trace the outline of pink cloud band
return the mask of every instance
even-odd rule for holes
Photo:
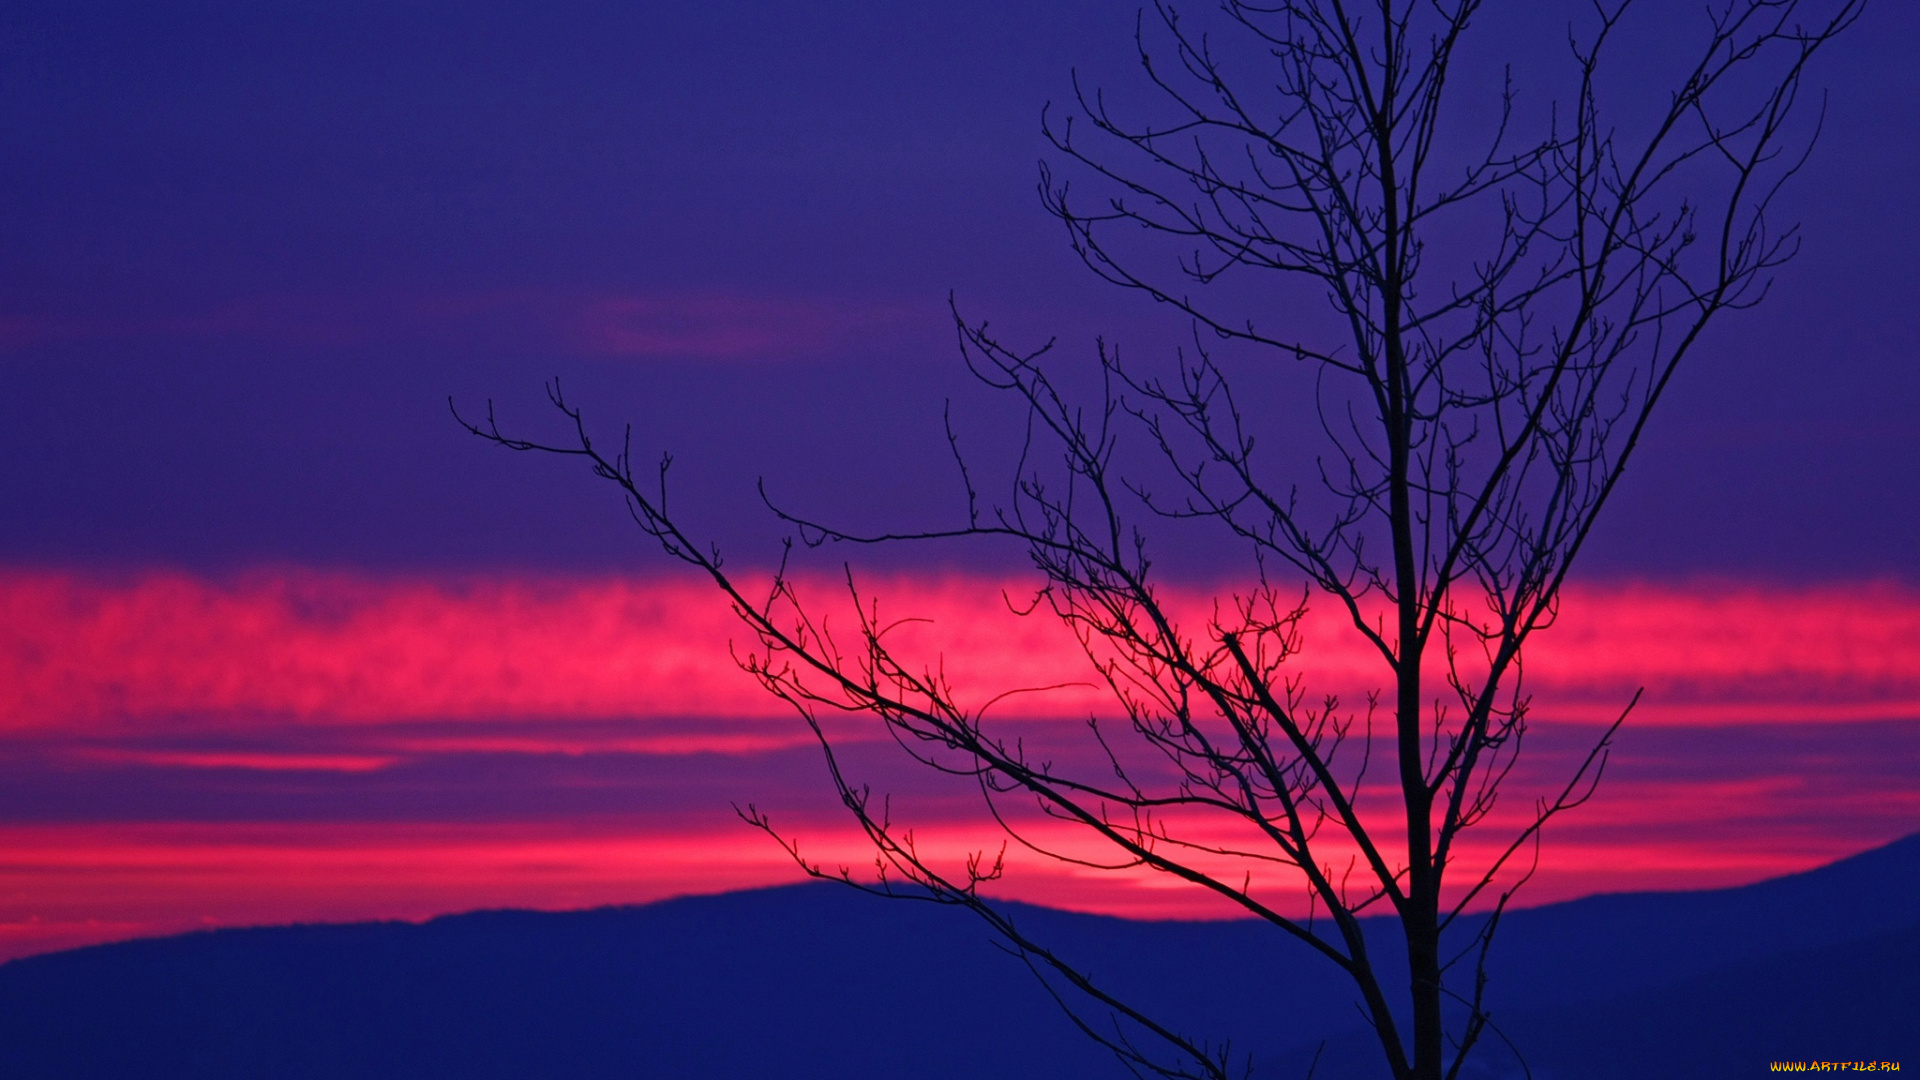
[[[758,801],[819,859],[863,867],[869,853],[826,791],[806,730],[732,663],[727,645],[747,636],[711,588],[689,578],[419,577],[279,570],[219,578],[159,572],[122,577],[16,570],[0,574],[0,740],[22,787],[0,829],[0,956],[211,925],[429,915],[484,906],[576,907],[793,881],[796,873],[776,846],[734,819],[729,802]],[[1536,640],[1527,671],[1542,723],[1512,783],[1533,793],[1563,782],[1596,732],[1638,684],[1650,691],[1595,801],[1555,826],[1527,903],[1627,888],[1707,888],[1805,868],[1908,832],[1920,815],[1912,766],[1920,729],[1920,593],[1894,585],[1803,588],[1641,585],[1569,592],[1559,624]],[[885,618],[920,616],[894,639],[906,656],[944,664],[963,699],[977,704],[1008,688],[1082,679],[1086,660],[1054,620],[1010,615],[994,578],[926,574],[871,581]],[[946,792],[904,766],[870,726],[851,719],[844,765],[893,794],[923,849],[956,860],[1000,838],[972,791]],[[1226,914],[1204,896],[1150,873],[1112,878],[1017,853],[1006,894],[1053,905],[1136,916],[1205,918]],[[993,714],[1027,744],[1080,762],[1086,714],[1111,711],[1103,691],[1072,686],[1004,700]],[[1303,670],[1344,694],[1361,690],[1375,662],[1336,616],[1314,612],[1301,627]],[[1167,598],[1198,633],[1212,598],[1193,589]],[[1085,841],[1040,820],[1037,835],[1070,850]],[[807,580],[806,595],[833,604],[835,582]],[[584,810],[540,811],[541,799],[571,799]],[[530,785],[508,806],[499,777]]]
[[[732,661],[729,644],[750,638],[712,589],[690,578],[413,578],[288,571],[218,579],[155,572],[123,580],[18,571],[0,575],[0,722],[6,730],[66,731],[159,718],[206,724],[256,717],[338,724],[526,718],[780,717],[787,714]],[[1540,719],[1601,719],[1644,684],[1643,723],[1794,723],[1920,717],[1920,592],[1886,585],[1789,589],[1718,585],[1596,588],[1569,592],[1560,622],[1535,640],[1526,669]],[[950,576],[875,580],[869,590],[889,617],[917,617],[893,638],[906,655],[945,666],[965,699],[979,705],[1007,689],[1081,682],[997,704],[998,715],[1079,717],[1112,709],[1104,691],[1085,684],[1089,669],[1075,642],[1048,616],[1012,616],[1001,594],[1020,595],[1021,583]],[[1301,667],[1313,692],[1361,693],[1377,679],[1378,663],[1334,613],[1313,612],[1303,625]],[[1200,633],[1211,599],[1196,592],[1170,601]],[[846,604],[830,581],[806,583],[823,605]]]

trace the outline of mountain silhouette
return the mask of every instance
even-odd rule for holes
[[[744,1077],[1125,1077],[1115,1059],[1080,1033],[1030,972],[966,912],[813,884],[575,912],[488,911],[409,922],[230,929],[84,948],[0,964],[0,1076],[15,1078],[229,1078]],[[1492,1012],[1538,1080],[1631,1076],[1751,1077],[1776,1060],[1920,1060],[1920,834],[1816,870],[1730,890],[1600,896],[1508,914],[1490,966]],[[1256,1078],[1303,1076],[1317,1053],[1321,1080],[1382,1075],[1349,989],[1327,963],[1256,922],[1142,922],[1006,904],[1023,929],[1180,1030],[1253,1059]],[[1524,1076],[1511,1050],[1491,1036],[1471,1076]],[[1390,926],[1376,921],[1377,955],[1392,955]]]

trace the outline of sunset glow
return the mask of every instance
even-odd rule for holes
[[[713,588],[692,579],[419,579],[312,573],[251,574],[223,581],[159,573],[117,581],[62,574],[13,574],[0,576],[0,713],[8,729],[65,731],[157,718],[192,726],[252,715],[327,724],[501,718],[779,717],[787,711],[740,671],[728,646],[752,640]],[[1844,719],[1920,718],[1920,594],[1891,585],[1797,589],[1705,585],[1691,588],[1640,586],[1569,591],[1560,622],[1534,639],[1525,668],[1544,717],[1599,718],[1645,686],[1641,723],[1802,723]],[[863,586],[889,619],[913,618],[889,638],[907,657],[944,668],[976,705],[1009,689],[1078,683],[996,704],[999,716],[1072,716],[1107,707],[1074,640],[1050,616],[1013,616],[1005,597],[1021,597],[1026,583],[949,576],[873,581]],[[1300,666],[1318,687],[1353,693],[1379,684],[1378,660],[1335,612],[1313,611],[1303,625]],[[1204,634],[1211,596],[1175,592],[1168,601],[1190,633]],[[851,620],[844,592],[830,581],[802,583],[817,610]]]
[[[522,577],[427,578],[312,572],[108,577],[15,571],[0,580],[0,716],[21,775],[10,787],[17,805],[0,834],[0,953],[8,955],[204,925],[427,915],[482,906],[576,907],[794,881],[797,871],[776,845],[735,818],[732,806],[759,803],[815,858],[860,869],[871,858],[830,798],[809,733],[735,666],[728,648],[746,634],[710,588],[690,579]],[[1808,589],[1636,585],[1569,593],[1559,624],[1539,638],[1527,670],[1540,722],[1515,783],[1534,792],[1559,782],[1636,684],[1649,687],[1599,798],[1555,827],[1525,898],[1530,904],[1606,890],[1725,885],[1810,866],[1907,832],[1920,807],[1903,762],[1920,750],[1920,595],[1892,586]],[[1000,594],[1018,583],[951,575],[878,579],[862,589],[892,617],[921,616],[898,640],[908,655],[943,662],[963,694],[978,702],[1003,689],[1082,679],[1085,661],[1052,619],[1011,616]],[[971,792],[931,788],[855,717],[844,721],[850,768],[900,797],[924,848],[954,862],[1001,842]],[[1222,917],[1220,904],[1153,874],[1094,875],[1014,850],[1005,895],[1088,910],[1153,917]],[[991,714],[1073,758],[1079,720],[1108,706],[1085,686],[1011,698]],[[1367,653],[1317,612],[1303,625],[1302,669],[1345,689],[1367,674]],[[1195,590],[1168,603],[1202,622],[1211,600]],[[1047,841],[1081,853],[1085,840],[1041,823]],[[806,582],[808,595],[833,602],[831,582]]]

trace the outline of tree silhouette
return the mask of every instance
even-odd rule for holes
[[[1561,588],[1679,365],[1717,314],[1753,305],[1797,244],[1795,229],[1769,227],[1768,206],[1811,149],[1817,119],[1794,120],[1810,58],[1858,17],[1862,0],[1720,0],[1664,91],[1609,71],[1639,4],[1598,0],[1568,30],[1565,92],[1550,109],[1502,75],[1478,114],[1455,104],[1478,71],[1455,69],[1484,6],[1477,0],[1224,0],[1218,40],[1158,0],[1135,30],[1154,120],[1133,122],[1077,82],[1073,108],[1044,122],[1062,169],[1042,166],[1041,196],[1095,274],[1179,311],[1193,325],[1193,344],[1160,368],[1143,371],[1103,342],[1096,351],[1101,393],[1077,400],[1050,348],[1013,348],[954,310],[961,350],[974,375],[1020,402],[1030,431],[1004,504],[985,504],[950,429],[967,515],[956,527],[865,535],[775,509],[806,545],[1004,537],[1024,545],[1041,579],[1022,613],[1061,620],[1077,637],[1115,709],[1086,727],[1101,767],[1083,772],[1034,755],[960,700],[943,672],[898,657],[879,609],[847,574],[853,629],[836,634],[781,568],[766,592],[744,585],[667,511],[665,464],[643,483],[626,448],[604,452],[555,384],[549,396],[572,421],[572,442],[513,438],[489,418],[468,428],[506,447],[578,456],[623,490],[638,526],[673,556],[710,576],[758,642],[742,664],[813,726],[840,797],[877,850],[880,876],[862,886],[972,908],[1046,981],[1081,1026],[1137,1073],[1225,1079],[1246,1064],[1131,1007],[982,899],[1003,864],[982,855],[956,869],[934,865],[877,797],[845,775],[822,717],[838,711],[873,716],[923,765],[970,778],[1016,841],[1084,865],[1158,871],[1213,894],[1322,955],[1349,975],[1394,1077],[1452,1079],[1488,1032],[1486,958],[1502,913],[1530,872],[1542,825],[1591,796],[1630,701],[1574,772],[1516,823],[1488,820],[1528,730],[1523,647],[1556,616]],[[1248,555],[1244,589],[1222,596],[1203,626],[1180,619],[1153,570],[1148,529],[1171,518],[1226,532]],[[1235,393],[1235,376],[1264,364],[1312,371],[1322,450],[1304,486],[1254,449],[1273,402]],[[1351,704],[1317,686],[1300,622],[1318,604],[1338,610],[1377,663],[1379,693]],[[1002,810],[1018,798],[1098,839],[1112,859],[1047,848]],[[1361,918],[1376,911],[1398,922],[1407,983],[1390,985]],[[1304,919],[1253,878],[1279,866],[1312,901]],[[1464,859],[1461,838],[1483,823],[1509,828],[1482,858]],[[1120,464],[1128,437],[1154,465],[1160,488]],[[809,863],[783,839],[810,874],[854,880],[850,872]]]

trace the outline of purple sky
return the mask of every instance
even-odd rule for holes
[[[682,505],[722,537],[763,537],[753,478],[809,509],[924,521],[953,509],[938,423],[944,397],[983,443],[1007,418],[961,378],[943,303],[951,290],[969,314],[1082,354],[1101,331],[1141,352],[1180,333],[1158,314],[1090,279],[1038,204],[1039,110],[1068,93],[1071,67],[1123,94],[1137,89],[1126,13],[1106,4],[834,5],[106,5],[24,2],[0,12],[0,536],[0,558],[15,563],[228,566],[289,562],[350,566],[632,568],[635,550],[605,492],[555,463],[508,459],[460,435],[444,413],[447,393],[538,420],[542,379],[560,374],[596,416],[637,423],[641,447],[678,454]],[[1904,260],[1920,241],[1910,184],[1920,135],[1920,13],[1884,2],[1820,66],[1831,118],[1815,161],[1787,194],[1781,217],[1804,222],[1807,244],[1763,310],[1726,321],[1684,374],[1587,565],[1605,576],[1920,577],[1920,481],[1920,370],[1909,358],[1914,282]]]

